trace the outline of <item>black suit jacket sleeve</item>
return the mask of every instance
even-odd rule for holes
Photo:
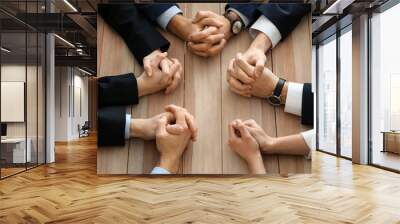
[[[179,8],[180,7],[176,4],[166,3],[158,3],[156,4],[135,4],[140,13],[143,15],[150,21],[154,24],[158,23],[157,22],[157,18],[171,7],[176,6]]]
[[[120,146],[124,145],[125,141],[126,110],[126,105],[138,104],[139,101],[137,81],[133,73],[128,74],[102,77],[97,80],[98,90],[98,110],[97,114],[98,120],[98,146]]]
[[[137,80],[133,73],[129,73],[121,75],[113,76],[108,76],[102,77],[97,80],[98,90],[98,107],[121,106],[131,105],[139,103]]]
[[[314,118],[314,100],[313,95],[312,88],[310,83],[305,83],[303,87],[302,100],[302,110],[301,115],[302,113],[301,120],[302,124],[306,125],[310,125],[313,126]]]
[[[98,146],[123,146],[125,143],[126,108],[125,106],[124,106],[117,107],[107,107],[99,108],[97,112],[98,121],[97,126],[98,131],[97,136],[98,134],[98,140],[97,142]]]
[[[100,4],[98,7],[98,12],[102,17],[124,40],[130,50],[137,60],[139,64],[143,64],[143,58],[158,48],[162,51],[167,51],[170,44],[138,11],[135,5],[131,4]]]
[[[301,20],[303,16],[311,11],[310,4],[291,4],[287,3],[283,4],[273,3],[269,3],[267,4],[227,4],[226,9],[230,8],[234,8],[248,18],[251,25],[262,15],[269,19],[277,28],[280,32],[283,39],[294,29]]]

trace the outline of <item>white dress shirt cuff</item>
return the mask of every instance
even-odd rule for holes
[[[162,27],[165,31],[167,28],[167,26],[172,18],[177,14],[183,13],[182,12],[182,10],[176,6],[173,6],[171,7],[160,15],[160,16],[157,17],[157,22],[161,28]]]
[[[313,150],[315,150],[316,146],[315,145],[316,134],[314,130],[315,129],[313,129],[301,133],[309,149],[309,152],[307,156],[306,157],[307,159],[311,159],[311,155]]]
[[[151,170],[151,174],[169,174],[171,173],[167,170],[163,168],[159,167],[154,167],[152,171]]]
[[[131,114],[126,114],[126,118],[125,129],[125,139],[129,139],[130,137],[130,130],[131,118]]]
[[[243,22],[246,28],[248,26],[250,22],[248,18],[240,12],[237,10],[233,8],[228,8],[227,10],[228,12],[231,11],[235,12],[241,19]]]
[[[279,30],[268,18],[263,15],[261,15],[254,24],[250,27],[249,31],[251,36],[255,38],[259,32],[261,32],[268,36],[272,44],[272,47],[275,47],[279,42],[282,38],[281,34]]]
[[[284,111],[298,116],[301,116],[302,108],[302,102],[303,88],[303,84],[297,83],[289,82],[288,86],[288,90],[286,100]]]

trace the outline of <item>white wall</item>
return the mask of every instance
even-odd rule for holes
[[[56,75],[55,108],[55,124],[56,128],[55,137],[55,141],[68,141],[76,139],[79,137],[78,128],[78,124],[83,125],[88,119],[88,78],[82,75],[85,75],[75,68],[69,67],[56,67]]]

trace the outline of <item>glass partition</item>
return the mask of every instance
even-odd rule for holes
[[[12,175],[34,167],[45,162],[45,69],[45,60],[46,58],[45,47],[46,42],[44,34],[32,27],[18,20],[11,14],[6,14],[0,11],[0,28],[0,43],[1,47],[0,68],[1,95],[0,100],[0,110],[1,130],[2,134],[0,148],[0,179]],[[39,1],[25,2],[13,2],[11,6],[16,7],[23,12],[34,13],[42,12],[44,1]],[[7,24],[1,22],[2,21],[8,21]],[[13,23],[12,27],[8,23]]]
[[[4,131],[1,142],[1,154],[2,168],[1,173],[3,178],[4,177],[26,170],[26,162],[30,162],[31,155],[30,147],[30,142],[27,142],[26,107],[27,69],[27,50],[26,45],[27,37],[26,32],[14,32],[12,33],[1,33],[1,39],[2,53],[1,60],[1,120]]]

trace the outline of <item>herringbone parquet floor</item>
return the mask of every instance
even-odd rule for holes
[[[180,178],[174,177],[157,178],[120,176],[97,176],[95,143],[93,137],[78,142],[57,145],[57,163],[40,167],[7,179],[0,181],[0,223],[151,223],[328,223],[400,223],[400,175],[371,167],[354,165],[349,161],[316,152],[313,156],[313,175],[297,175],[286,177],[273,176],[261,177],[217,177],[213,176]]]

